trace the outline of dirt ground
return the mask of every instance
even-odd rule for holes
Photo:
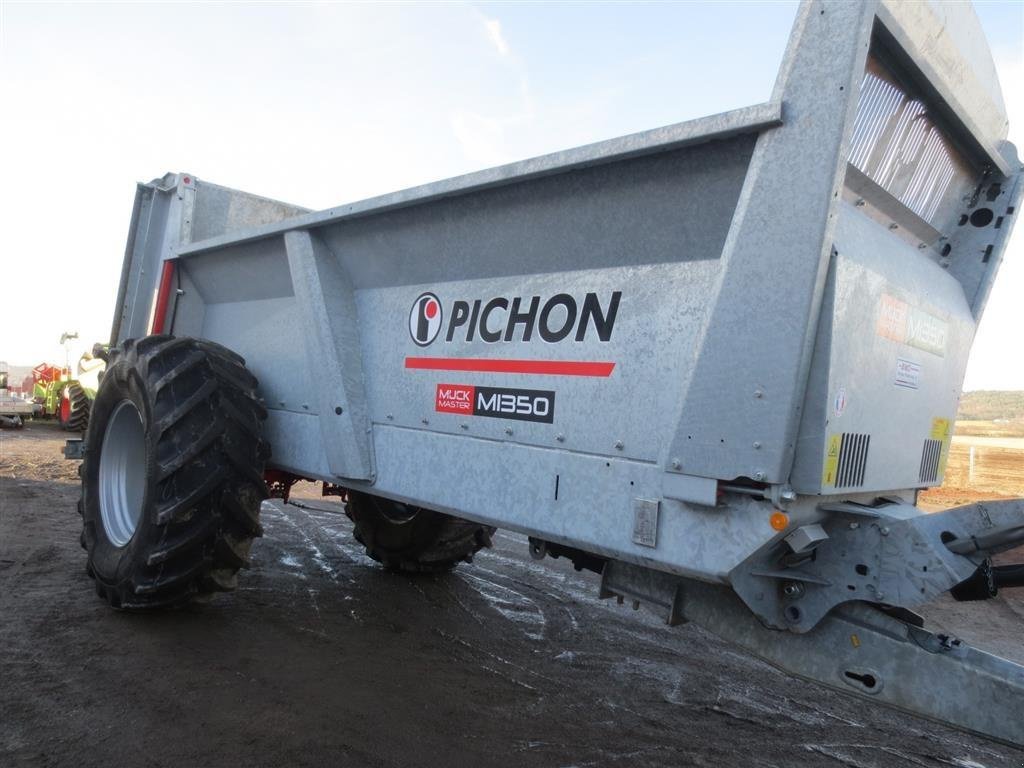
[[[78,540],[76,464],[60,457],[64,434],[45,424],[0,434],[0,766],[548,766],[849,766],[853,768],[924,766],[969,768],[1024,765],[1022,752],[788,678],[695,627],[668,628],[655,616],[596,599],[597,577],[575,573],[561,561],[532,562],[523,537],[498,533],[496,546],[450,576],[412,579],[389,574],[364,556],[337,504],[307,499],[297,506],[268,503],[264,508],[265,537],[254,547],[254,566],[242,576],[240,590],[205,607],[153,615],[115,613],[94,596]],[[983,604],[938,603],[927,612],[970,641],[1024,661],[1024,599],[1013,595]]]
[[[989,432],[994,432],[998,426],[990,422],[957,422],[957,430],[951,442],[942,486],[922,493],[918,504],[931,511],[952,507],[983,499],[1024,498],[1024,437],[961,434],[961,425],[968,425],[967,432],[980,430],[987,427]]]

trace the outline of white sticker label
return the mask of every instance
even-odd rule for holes
[[[633,502],[634,518],[633,541],[637,544],[649,547],[656,547],[657,543],[658,514],[660,501],[637,498]]]
[[[839,418],[845,410],[847,403],[847,396],[845,387],[840,387],[835,396],[833,404],[834,408],[834,417]]]
[[[920,385],[921,365],[902,358],[897,358],[894,384],[899,387],[918,390]]]

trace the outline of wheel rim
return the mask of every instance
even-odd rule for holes
[[[393,524],[400,525],[408,522],[415,518],[419,511],[418,507],[403,504],[396,502],[384,501],[376,505],[378,510],[383,517]]]
[[[135,405],[128,401],[123,401],[115,409],[107,425],[101,447],[99,469],[99,498],[102,523],[107,536],[113,544],[119,547],[128,543],[134,534],[140,518],[145,489],[146,461],[146,442],[141,416]]]

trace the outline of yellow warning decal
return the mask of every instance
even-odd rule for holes
[[[939,418],[932,419],[932,426],[930,435],[931,439],[941,441],[942,445],[938,469],[938,477],[941,479],[944,475],[952,435],[950,427],[951,423],[949,419]]]
[[[837,474],[841,441],[841,434],[832,434],[829,439],[827,452],[824,465],[824,469],[822,483],[823,486],[831,486],[835,484]]]

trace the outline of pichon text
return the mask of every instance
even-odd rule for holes
[[[557,294],[543,302],[540,296],[507,298],[497,297],[487,300],[478,299],[471,301],[457,300],[452,303],[445,339],[448,343],[457,340],[471,342],[478,338],[487,343],[518,340],[529,342],[537,338],[547,342],[558,342],[570,338],[577,342],[585,341],[592,333],[601,341],[609,341],[613,331],[622,291],[613,291],[604,305],[596,292],[590,292],[585,295],[581,307],[572,295],[564,293]]]

